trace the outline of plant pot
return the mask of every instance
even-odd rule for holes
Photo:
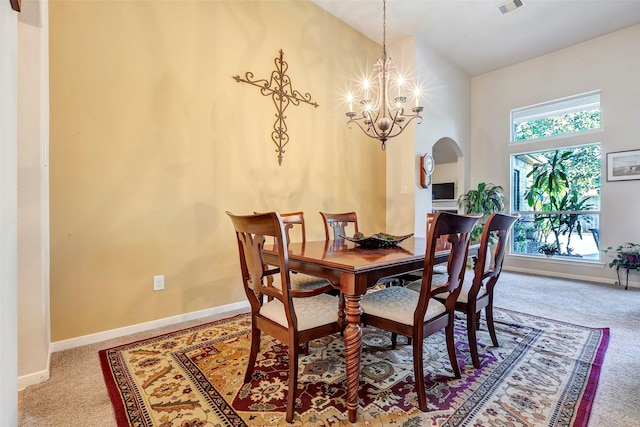
[[[622,253],[622,260],[624,264],[640,264],[640,255],[636,254],[624,253]]]

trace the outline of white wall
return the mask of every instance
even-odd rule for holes
[[[10,7],[10,2],[0,2],[0,142],[0,215],[0,344],[0,425],[9,427],[17,425],[17,246],[17,89],[17,14]]]
[[[461,191],[468,179],[464,171],[468,171],[469,163],[471,142],[469,133],[471,104],[470,79],[465,73],[438,54],[432,51],[418,41],[416,48],[416,73],[425,79],[421,82],[425,85],[426,93],[425,110],[423,115],[424,121],[416,130],[414,153],[416,176],[414,182],[416,191],[415,204],[415,234],[421,236],[426,235],[426,214],[432,211],[431,188],[423,189],[419,186],[419,174],[417,176],[418,158],[427,152],[432,152],[432,146],[442,138],[449,138],[457,143],[462,152],[458,160],[458,174],[455,180],[457,184],[457,191]]]
[[[19,389],[38,383],[49,378],[50,334],[49,290],[49,216],[47,151],[49,138],[48,61],[48,3],[44,1],[23,1],[18,26],[18,49],[20,53],[18,61],[19,76],[18,83],[18,133],[19,137],[18,154],[18,250],[18,319]]]
[[[401,136],[387,143],[387,232],[394,234],[401,234],[413,232],[418,236],[426,236],[426,214],[432,211],[431,188],[423,189],[419,184],[419,158],[427,152],[431,153],[433,145],[442,138],[447,137],[457,142],[462,150],[462,156],[459,160],[460,164],[466,161],[469,151],[470,79],[466,74],[417,39],[411,37],[392,47],[392,57],[406,69],[414,69],[417,80],[424,90],[421,102],[425,109],[422,113],[423,120],[421,124],[415,121],[410,124]],[[403,224],[414,224],[414,230],[401,229]],[[457,183],[465,178],[458,176]]]
[[[608,152],[640,148],[636,118],[640,115],[640,57],[637,53],[640,45],[640,26],[634,26],[554,53],[473,78],[471,85],[471,154],[470,173],[472,186],[483,181],[503,185],[507,197],[510,192],[510,154],[523,150],[528,151],[597,142],[601,142],[603,157]],[[544,142],[521,144],[509,144],[509,113],[512,109],[598,89],[601,89],[602,132],[584,136],[559,138]],[[614,246],[627,241],[640,241],[640,228],[636,219],[640,201],[636,196],[640,190],[640,181],[608,182],[602,178],[602,203],[600,223],[601,247]],[[602,263],[580,264],[527,257],[507,257],[504,268],[597,281],[614,282],[615,272],[605,266],[609,259],[604,255]],[[603,174],[607,164],[603,159]]]

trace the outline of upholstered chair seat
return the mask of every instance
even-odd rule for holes
[[[361,308],[369,315],[383,317],[396,322],[413,326],[414,322],[414,313],[418,305],[420,294],[404,287],[394,286],[370,293],[364,295],[361,301]],[[425,322],[437,316],[446,312],[446,308],[444,304],[432,298],[424,315]]]
[[[432,286],[435,287],[439,285],[443,285],[447,283],[448,279],[448,274],[433,274],[432,279]],[[422,280],[420,279],[408,283],[404,286],[408,289],[418,292],[420,292],[421,284]]]
[[[327,294],[322,294],[316,296],[305,298],[294,298],[293,303],[297,321],[297,330],[302,331],[333,323],[338,320],[338,298]],[[263,305],[260,309],[259,314],[285,327],[289,326],[288,325],[284,306],[281,301],[277,299],[273,299]]]
[[[291,272],[290,279],[290,288],[293,290],[311,290],[323,287],[330,285],[330,284],[326,279],[297,272]],[[282,288],[281,282],[279,277],[275,277],[272,283],[274,287],[281,290]]]
[[[465,303],[469,303],[469,293],[471,292],[473,284],[473,271],[467,271],[465,278],[456,302]],[[444,285],[449,277],[445,275],[434,275],[432,281],[432,285]],[[418,292],[420,291],[421,281],[415,281],[406,285],[406,288]],[[487,294],[486,288],[481,287],[478,292],[476,298],[480,298]],[[438,295],[438,299],[445,300],[450,293],[446,292]]]

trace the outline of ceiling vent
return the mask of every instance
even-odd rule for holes
[[[522,6],[523,6],[522,0],[511,0],[503,4],[498,7],[499,11],[503,14],[506,14],[513,11]]]

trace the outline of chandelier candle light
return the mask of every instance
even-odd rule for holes
[[[417,118],[422,121],[420,114],[424,109],[420,104],[420,89],[417,85],[413,90],[415,101],[415,106],[411,108],[411,114],[405,114],[405,105],[408,99],[402,91],[408,90],[409,84],[402,74],[395,72],[396,65],[392,58],[387,56],[386,47],[386,0],[383,0],[383,46],[382,57],[377,60],[373,68],[377,74],[376,79],[365,78],[357,92],[358,98],[351,92],[347,94],[348,110],[346,114],[348,118],[347,126],[354,122],[367,136],[381,141],[382,150],[385,150],[385,144],[387,140],[399,135],[405,128],[407,124]],[[397,89],[397,95],[390,103],[392,88],[389,86],[393,83]],[[354,111],[354,103],[359,106],[360,112]]]

